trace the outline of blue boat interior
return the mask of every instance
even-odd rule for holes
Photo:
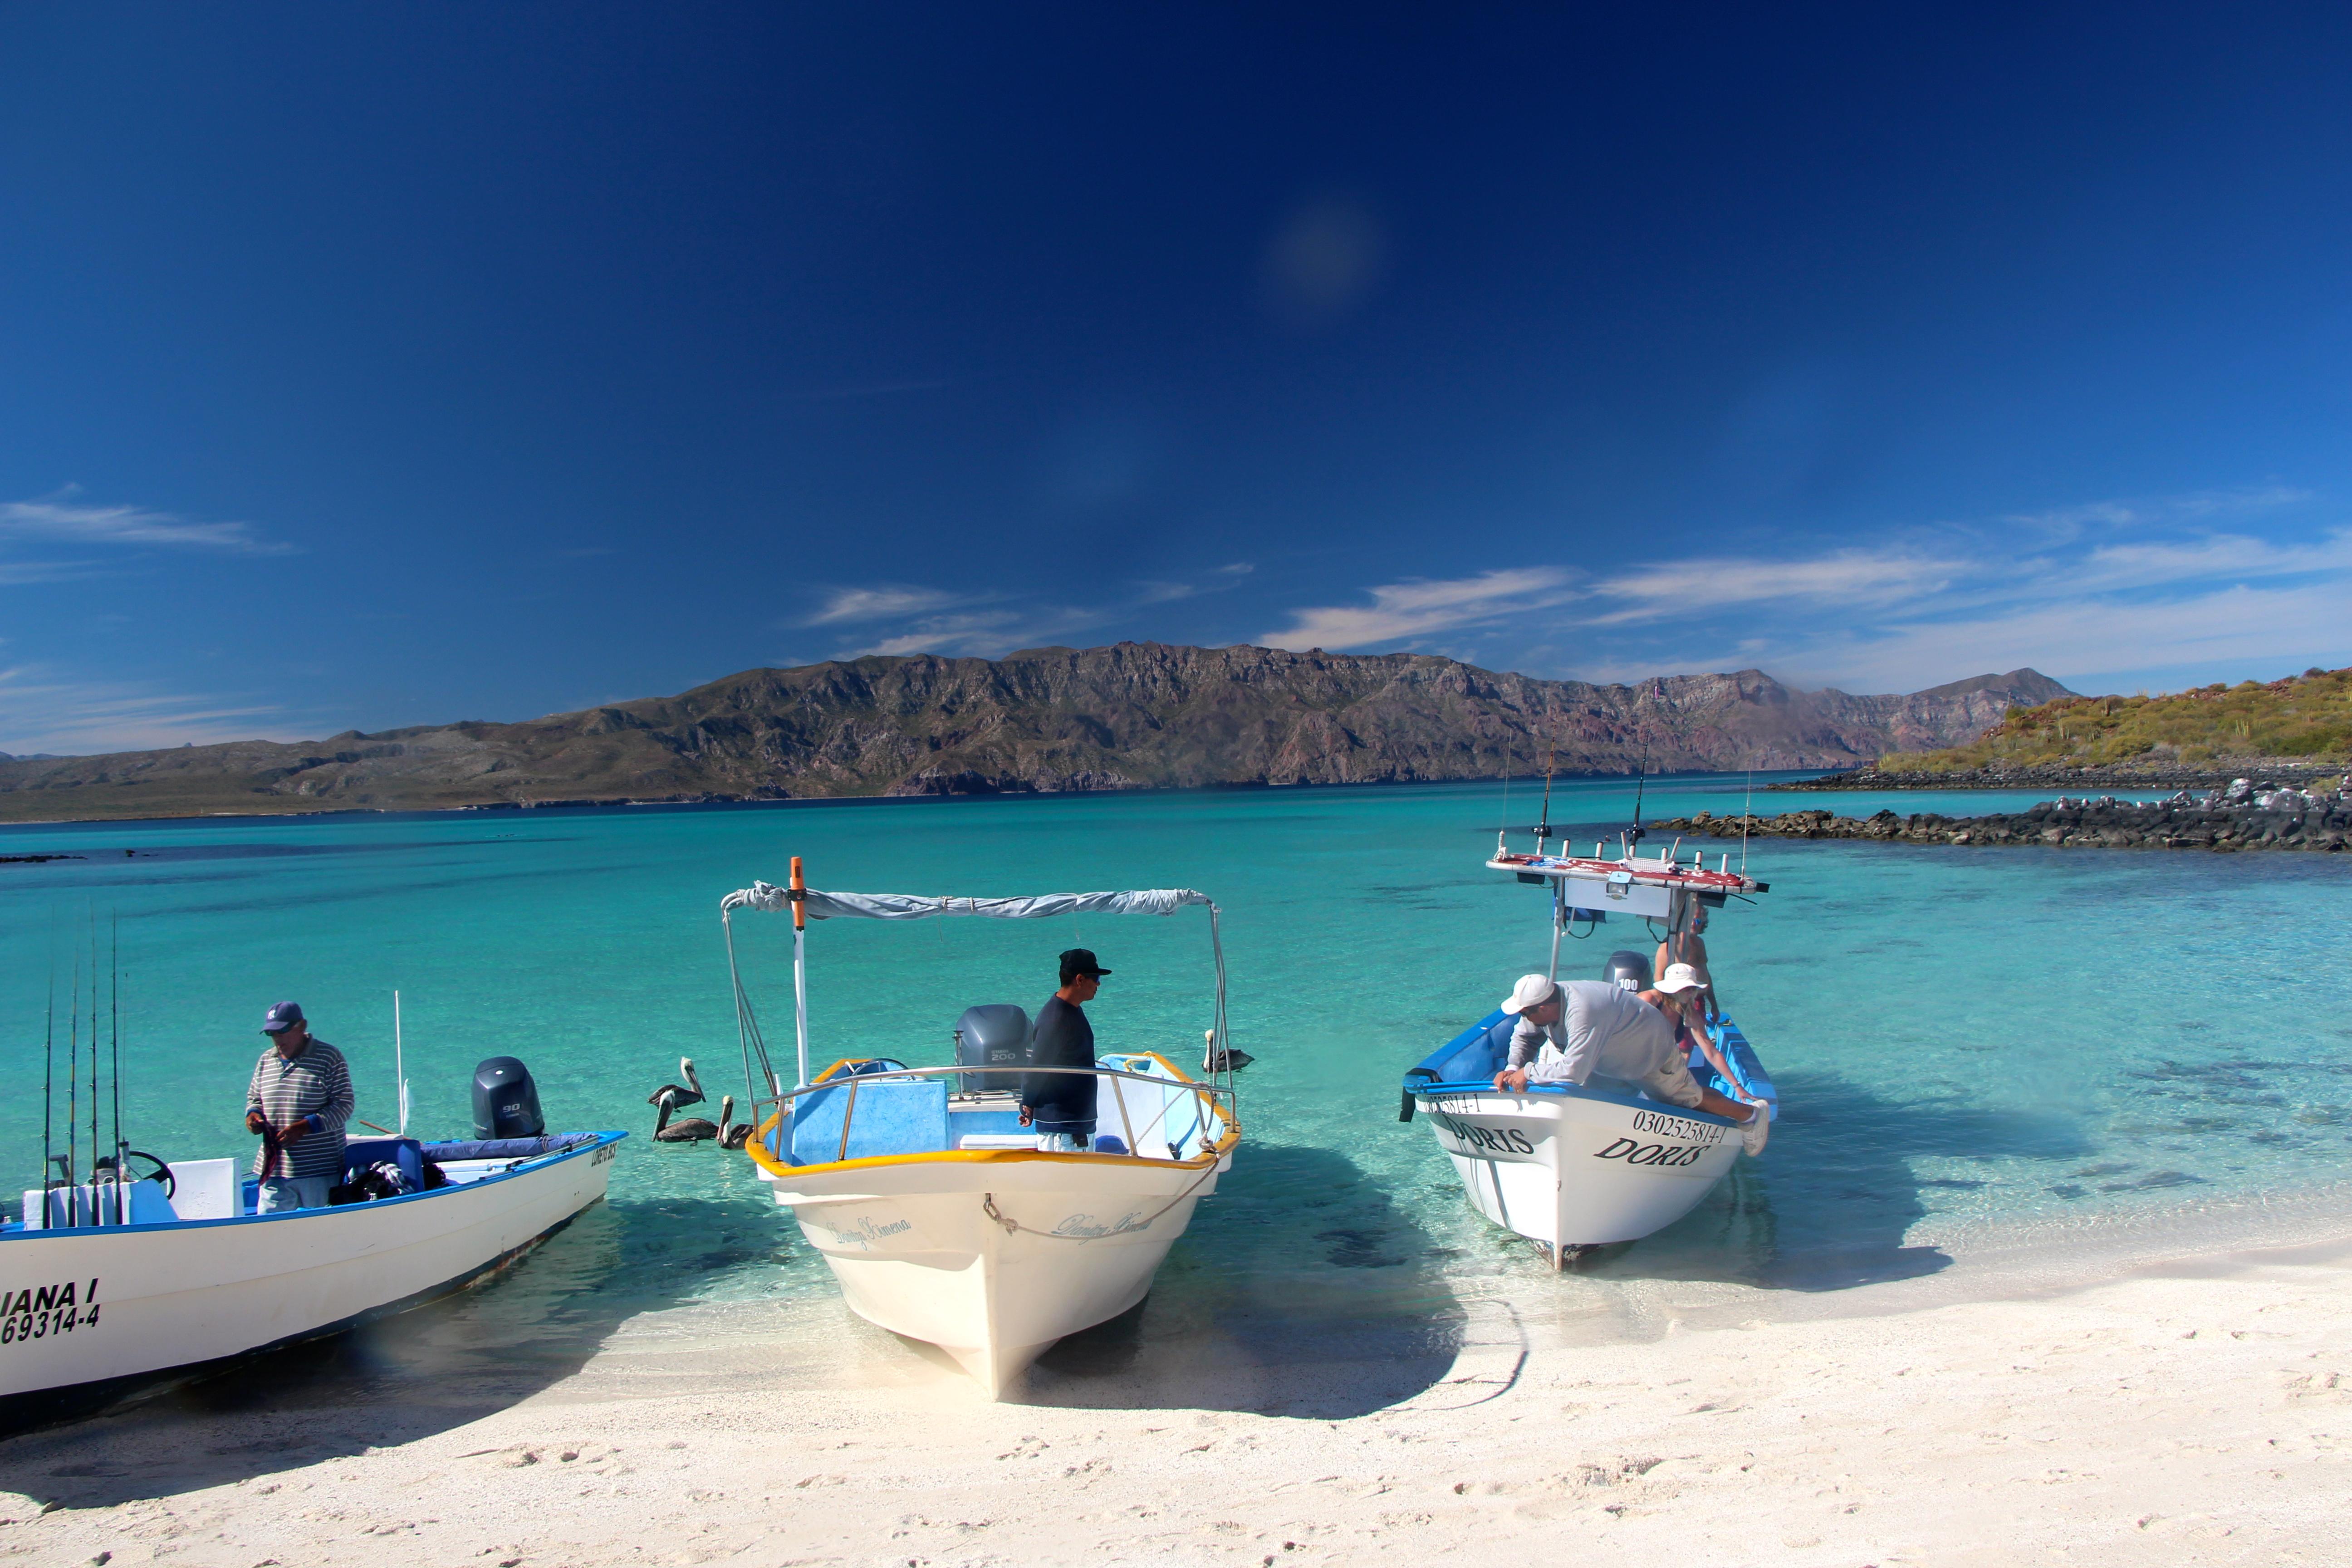
[[[771,1155],[792,1166],[959,1151],[1033,1149],[1037,1130],[1021,1124],[1017,1094],[1005,1090],[951,1094],[950,1078],[878,1079],[866,1076],[863,1063],[854,1063],[793,1102],[793,1109],[764,1138]],[[1187,1158],[1202,1133],[1199,1100],[1181,1085],[1106,1079],[1097,1080],[1098,1125],[1092,1146],[1097,1153]],[[1102,1057],[1097,1066],[1120,1071],[1156,1071],[1149,1058]]]
[[[1510,1040],[1517,1019],[1496,1009],[1430,1055],[1404,1076],[1403,1089],[1415,1093],[1449,1092],[1491,1089],[1493,1079],[1507,1061]],[[1727,1081],[1702,1052],[1693,1050],[1688,1063],[1694,1078],[1700,1085],[1733,1099],[1763,1099],[1778,1120],[1778,1095],[1758,1056],[1735,1022],[1727,1017],[1715,1026],[1717,1043],[1738,1082]],[[1567,1084],[1531,1084],[1528,1091],[1580,1095],[1611,1100],[1652,1101],[1636,1084],[1596,1076],[1582,1087]]]
[[[425,1142],[412,1138],[391,1137],[355,1139],[347,1143],[345,1182],[379,1163],[392,1162],[413,1185],[400,1199],[418,1198],[505,1174],[531,1163],[626,1137],[625,1131],[585,1131],[522,1139]],[[112,1188],[102,1185],[97,1193],[86,1184],[75,1189],[57,1188],[50,1193],[51,1232],[92,1229],[94,1215],[109,1218],[103,1228],[114,1229]],[[143,1180],[129,1185],[130,1227],[187,1224],[156,1180]],[[236,1211],[209,1222],[257,1218],[276,1219],[304,1211],[288,1211],[286,1215],[257,1215],[258,1179],[246,1170],[235,1177]],[[0,1221],[0,1233],[11,1237],[42,1235],[41,1226],[26,1227],[21,1218]],[[446,1185],[431,1188],[424,1185],[426,1163],[442,1167]],[[37,1209],[37,1193],[26,1194],[26,1202]]]

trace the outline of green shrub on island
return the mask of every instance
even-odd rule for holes
[[[2161,696],[2064,698],[2011,712],[1975,742],[1953,749],[1884,755],[1875,765],[1881,773],[1948,773],[2173,763],[2188,765],[2278,759],[2315,762],[2352,759],[2352,668],[2328,671],[2314,668],[2302,675],[2268,682],[2220,683]]]

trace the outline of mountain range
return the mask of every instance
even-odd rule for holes
[[[1851,766],[1887,752],[1948,747],[1977,737],[2009,710],[2073,694],[2032,668],[1983,676],[1901,696],[1796,690],[1759,671],[1659,677],[1612,686],[1496,673],[1429,654],[1360,655],[1124,643],[1097,648],[1044,647],[991,659],[915,655],[747,670],[687,691],[513,722],[470,721],[337,735],[313,742],[241,742],[84,757],[0,761],[0,820],[27,821],[368,808],[391,810],[657,800],[736,800],[1459,780],[1539,773],[1549,764],[1567,774]]]

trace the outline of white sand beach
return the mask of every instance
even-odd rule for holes
[[[1207,1563],[1411,1562],[1469,1553],[1584,1553],[1623,1563],[2336,1563],[2352,1546],[2352,1252],[2340,1243],[2156,1265],[2094,1286],[2035,1298],[1927,1304],[1896,1286],[1846,1292],[1840,1317],[1691,1329],[1671,1320],[1640,1342],[1590,1342],[1493,1300],[1470,1303],[1443,1373],[1403,1400],[1338,1416],[1265,1412],[1347,1408],[1353,1385],[1379,1383],[1382,1368],[1346,1358],[1275,1370],[1203,1350],[1197,1365],[1060,1381],[1045,1403],[992,1405],[919,1349],[834,1317],[814,1357],[803,1323],[768,1303],[646,1314],[622,1323],[578,1369],[509,1404],[377,1443],[394,1413],[360,1405],[279,1411],[172,1405],[19,1438],[0,1450],[0,1560],[42,1564],[386,1565]]]

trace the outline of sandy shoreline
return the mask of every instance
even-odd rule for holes
[[[2180,1259],[2053,1296],[1920,1305],[1898,1285],[1848,1291],[1842,1316],[1693,1329],[1596,1343],[1553,1320],[1525,1283],[1462,1302],[1433,1372],[1399,1385],[1397,1347],[1339,1334],[1269,1363],[1242,1333],[1162,1357],[1103,1348],[1041,1373],[1025,1404],[992,1405],[916,1349],[802,1302],[692,1307],[631,1317],[573,1369],[527,1390],[448,1386],[446,1411],[373,1404],[191,1397],[0,1445],[0,1562],[222,1564],[969,1563],[1412,1562],[1452,1552],[1600,1550],[1611,1563],[2319,1562],[2339,1560],[2352,1483],[2352,1237],[2325,1245]]]

